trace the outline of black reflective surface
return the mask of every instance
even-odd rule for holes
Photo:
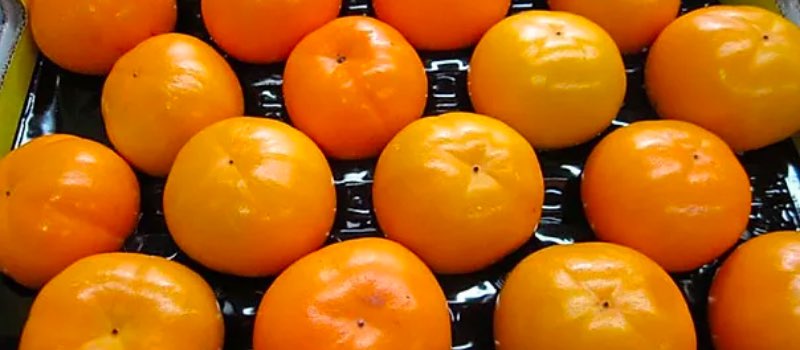
[[[584,217],[579,192],[579,180],[584,162],[595,142],[569,149],[539,154],[546,180],[546,201],[541,224],[534,237],[526,246],[489,269],[469,275],[439,277],[449,300],[453,325],[453,349],[493,350],[492,313],[497,292],[502,287],[504,275],[526,255],[544,246],[594,240],[593,235]],[[226,350],[250,350],[252,322],[261,296],[270,283],[270,279],[246,279],[219,274],[200,267],[177,249],[166,230],[161,204],[164,181],[141,175],[142,197],[142,215],[137,230],[125,244],[125,250],[171,257],[199,271],[214,288],[225,316],[226,328]],[[102,79],[63,72],[45,59],[38,64],[16,141],[17,145],[43,134],[58,132],[77,134],[107,143],[99,107]],[[741,159],[751,177],[754,199],[749,228],[743,239],[774,230],[794,230],[800,226],[796,204],[800,197],[800,159],[792,143],[787,141],[765,149],[745,154]],[[330,242],[359,237],[381,235],[371,206],[371,184],[375,160],[352,162],[331,161],[336,181],[339,208]],[[421,53],[428,71],[430,93],[427,114],[471,109],[466,86],[466,74],[470,49],[456,52]],[[257,66],[230,61],[239,76],[245,92],[247,114],[289,120],[282,103],[281,84],[282,65]],[[14,349],[29,306],[35,294],[0,276],[0,349]],[[713,263],[694,272],[673,276],[692,308],[698,331],[699,349],[711,349],[705,315],[708,287],[718,263]],[[627,57],[629,94],[614,127],[655,116],[644,95],[642,71],[643,57]],[[209,40],[199,16],[199,0],[180,0],[179,30]],[[342,14],[371,14],[369,0],[345,0]],[[511,12],[546,7],[546,1],[515,0]],[[706,5],[712,1],[686,0],[684,10]]]

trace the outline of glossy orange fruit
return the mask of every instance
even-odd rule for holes
[[[629,246],[647,255],[669,271],[688,271],[710,262],[733,246],[745,231],[749,218],[751,199],[749,177],[736,157],[724,141],[700,127],[681,121],[642,121],[615,131],[599,143],[588,158],[582,180],[582,196],[587,218],[600,239]]]
[[[452,50],[474,45],[489,28],[504,18],[509,10],[512,0],[406,0],[402,1],[390,0],[374,0],[373,4],[377,17],[399,30],[416,48],[426,50]]]
[[[202,17],[209,32],[216,43],[233,57],[246,62],[257,63],[269,63],[285,60],[293,48],[304,36],[337,17],[342,3],[340,0],[202,0]]]
[[[87,257],[70,266],[45,286],[38,295],[33,305],[21,338],[20,350],[84,349],[169,350],[187,349],[206,350],[222,349],[224,328],[222,316],[213,291],[200,276],[180,264],[158,257],[127,253],[110,253]]]
[[[543,203],[544,183],[536,154],[525,139],[508,126],[492,118],[468,113],[449,113],[441,116],[422,119],[409,125],[394,138],[382,154],[377,164],[373,189],[374,208],[380,225],[387,237],[404,245],[416,253],[435,271],[441,273],[465,273],[485,268],[518,248],[529,240],[538,224]]]
[[[608,0],[604,1],[590,0],[548,0],[549,5],[552,10],[574,13],[585,17],[598,24],[609,33],[623,53],[638,53],[651,44],[662,30],[677,17],[681,4],[681,0]]]
[[[225,60],[211,47],[200,40],[184,34],[164,34],[147,40],[123,56],[116,65],[106,80],[102,96],[102,111],[107,133],[113,145],[132,164],[146,173],[156,176],[166,176],[178,151],[195,133],[219,120],[241,115],[244,108],[243,94],[236,76]]]
[[[296,260],[323,245],[334,220],[336,203],[332,174],[325,157],[313,142],[300,132],[278,121],[261,118],[239,117],[217,123],[203,130],[190,140],[179,154],[166,184],[164,195],[164,209],[166,222],[175,241],[189,256],[210,268],[227,273],[244,276],[258,276],[275,275]]]
[[[696,350],[696,341],[692,318],[680,291],[667,274],[654,262],[632,249],[606,243],[581,243],[569,246],[555,246],[543,249],[527,257],[509,275],[500,293],[494,319],[494,333],[498,350],[518,350],[541,349],[564,350],[631,350],[650,349],[673,350]]]
[[[0,271],[26,287],[37,289],[73,262],[88,255],[118,250],[136,225],[139,211],[139,185],[133,172],[125,161],[108,148],[96,142],[69,135],[52,135],[38,138],[10,153],[0,161]]]
[[[386,24],[368,17],[354,16],[336,19],[304,38],[297,46],[288,59],[285,70],[283,90],[287,109],[294,125],[313,139],[329,156],[345,159],[367,158],[377,156],[385,145],[399,130],[422,115],[427,99],[427,80],[423,65],[413,48],[397,31]]]
[[[471,59],[469,77],[469,91],[476,112],[501,119],[522,134],[534,147],[546,149],[568,147],[591,139],[608,127],[622,105],[626,89],[625,69],[620,53],[611,37],[599,26],[580,16],[562,12],[540,11],[528,11],[507,18],[490,29],[478,44]]]
[[[737,151],[757,149],[784,139],[800,130],[800,83],[800,28],[777,14],[754,7],[715,6],[694,11],[680,18],[667,27],[652,46],[646,66],[646,83],[650,97],[660,117],[689,121],[716,133]]]
[[[396,243],[380,238],[365,238],[331,245],[303,258],[284,271],[266,292],[257,313],[254,331],[254,350],[334,349],[345,350],[369,349],[374,350],[449,350],[451,342],[449,313],[445,297],[432,273],[414,254]]]
[[[717,350],[760,349],[794,349],[800,342],[800,335],[797,331],[800,327],[800,316],[797,312],[800,300],[800,232],[776,232],[757,237],[738,247],[719,269],[711,288],[709,300],[709,321],[715,346]]]
[[[146,39],[155,35],[172,31],[176,23],[177,9],[175,0],[37,0],[35,7],[30,6],[31,28],[36,42],[44,55],[61,67],[79,73],[100,75],[108,73],[116,61],[125,53]]]

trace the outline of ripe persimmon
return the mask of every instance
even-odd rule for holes
[[[791,349],[800,344],[800,334],[796,331],[800,325],[800,315],[796,312],[800,301],[800,233],[791,231],[770,233],[754,238],[738,247],[728,258],[719,269],[712,284],[709,299],[709,322],[716,350]]]
[[[698,125],[718,135],[737,151],[745,151],[760,148],[787,138],[800,130],[800,83],[800,28],[785,18],[764,9],[745,6],[713,6],[689,12],[666,27],[651,48],[646,65],[646,84],[649,96],[658,114],[663,118],[687,121]]]
[[[609,126],[622,105],[626,90],[626,74],[621,55],[612,38],[598,25],[580,16],[564,12],[544,11],[527,11],[507,18],[490,29],[479,42],[471,59],[469,75],[469,91],[475,110],[479,113],[500,119],[522,134],[534,147],[544,149],[562,148],[585,142],[599,134]]]
[[[179,247],[191,257],[207,267],[223,272],[243,276],[257,276],[276,275],[294,261],[323,245],[333,224],[336,207],[336,197],[332,174],[326,159],[317,146],[306,136],[282,122],[263,118],[237,117],[218,122],[201,131],[186,144],[178,155],[167,181],[164,193],[164,214],[169,230]]]
[[[373,0],[373,4],[377,17],[400,31],[416,48],[424,50],[452,50],[474,45],[489,28],[504,18],[508,12],[511,4],[511,0]]]
[[[182,34],[164,34],[146,40],[121,58],[110,73],[104,85],[102,96],[102,113],[107,133],[111,142],[120,154],[136,167],[146,173],[155,176],[166,176],[176,155],[185,142],[203,128],[219,120],[242,115],[244,107],[243,93],[237,77],[226,61],[211,46],[196,38]]]
[[[584,171],[581,191],[587,219],[600,239],[628,246],[640,251],[663,266],[667,271],[676,272],[692,270],[712,261],[734,245],[747,227],[751,206],[751,197],[749,177],[733,152],[722,140],[710,132],[690,123],[658,120],[637,122],[612,132],[597,145],[588,158]]]
[[[423,114],[428,90],[427,79],[421,60],[414,49],[397,30],[384,23],[370,17],[353,16],[336,19],[310,34],[299,43],[291,54],[286,64],[283,88],[286,106],[293,124],[310,137],[331,157],[345,159],[367,158],[376,156],[397,132]]]
[[[633,350],[650,349],[673,350],[697,350],[696,337],[691,315],[680,291],[667,273],[651,260],[632,249],[608,243],[580,243],[575,245],[553,246],[536,252],[524,259],[509,275],[500,293],[494,319],[494,333],[498,350],[519,350],[542,349],[565,350]]]
[[[489,117],[468,113],[449,113],[436,117],[424,118],[413,123],[404,129],[393,139],[380,156],[376,169],[373,190],[374,205],[379,224],[388,238],[397,241],[415,252],[435,271],[441,273],[465,273],[485,268],[521,246],[531,238],[540,219],[544,195],[544,182],[536,154],[524,138],[504,123]]]
[[[96,142],[69,135],[58,134],[38,138],[13,151],[0,161],[0,271],[25,286],[37,289],[77,259],[94,254],[118,250],[134,229],[138,219],[140,196],[137,178],[127,163],[110,149]]]
[[[451,349],[450,318],[446,299],[433,274],[413,253],[396,243],[381,238],[367,238],[332,244],[303,258],[286,269],[267,290],[257,312],[254,331],[254,350],[336,349],[343,350],[447,350]]]
[[[129,253],[110,253],[91,256],[75,262],[45,285],[35,299],[22,335],[19,350],[83,349],[172,350],[220,350],[223,345],[224,326],[221,312],[213,290],[199,275],[184,266],[160,257]]]
[[[592,0],[548,0],[549,5],[552,10],[574,13],[585,17],[597,23],[611,35],[622,53],[631,54],[640,52],[654,41],[660,32],[677,17],[681,4],[681,0],[606,0],[602,1]]]
[[[100,75],[108,73],[116,61],[125,53],[147,38],[173,30],[177,19],[177,6],[174,0],[36,0],[36,6],[30,6],[31,29],[37,45],[46,56],[58,65],[68,70],[85,74]]]
[[[253,63],[271,63],[285,60],[294,47],[304,36],[337,17],[342,3],[340,0],[201,0],[202,17],[213,40],[230,55],[242,61]]]

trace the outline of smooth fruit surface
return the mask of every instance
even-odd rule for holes
[[[189,256],[210,268],[226,273],[244,276],[259,276],[274,275],[299,258],[323,245],[333,223],[336,207],[335,191],[331,171],[323,154],[311,140],[298,131],[278,121],[261,118],[239,117],[217,123],[205,129],[192,138],[180,152],[166,184],[164,195],[164,209],[166,222],[175,241]]]
[[[385,23],[368,17],[352,16],[337,19],[305,37],[297,46],[288,59],[285,70],[283,91],[287,109],[294,125],[313,139],[329,156],[345,159],[357,159],[377,156],[383,148],[398,131],[422,115],[426,102],[428,87],[424,68],[416,52],[400,33]]]
[[[800,344],[800,335],[796,330],[800,328],[800,316],[797,311],[800,304],[800,232],[777,232],[762,235],[749,241],[738,247],[724,263],[718,271],[712,286],[709,298],[709,320],[715,347],[719,350],[772,349],[791,349]]]
[[[644,253],[670,271],[688,271],[710,262],[735,244],[746,228],[751,207],[751,198],[749,178],[739,161],[724,141],[700,127],[681,121],[645,121],[634,123],[613,132],[600,142],[589,156],[584,172],[581,191],[587,219],[600,239],[628,246]]]
[[[469,91],[476,112],[503,120],[523,135],[536,148],[550,149],[572,146],[589,140],[608,127],[622,105],[626,89],[625,70],[621,56],[613,40],[601,27],[582,17],[564,12],[527,11],[505,19],[490,29],[478,44],[471,59],[469,77]]]
[[[341,0],[202,0],[202,16],[206,26],[214,41],[228,53],[240,60],[252,63],[269,63],[285,60],[293,48],[304,36],[337,17],[341,6]]]
[[[494,321],[495,338],[498,350],[550,349],[555,350],[629,350],[650,349],[673,350],[696,350],[696,341],[692,318],[682,295],[667,273],[654,262],[632,249],[606,243],[582,243],[569,246],[555,246],[543,249],[527,257],[509,275],[500,293]]]
[[[800,83],[800,28],[778,15],[760,8],[741,6],[714,6],[697,10],[679,18],[665,29],[651,48],[646,67],[646,84],[651,101],[662,118],[683,120],[697,124],[719,135],[733,148],[738,151],[757,149],[782,140],[800,130]]]
[[[489,28],[504,18],[508,12],[511,4],[511,0],[406,0],[402,1],[392,0],[374,0],[373,4],[377,17],[399,30],[416,48],[424,50],[452,50],[474,45]]]
[[[621,52],[633,54],[641,51],[652,43],[663,29],[677,17],[681,4],[681,0],[608,0],[604,1],[588,0],[548,0],[550,9],[558,11],[565,11],[583,16],[595,22],[608,32],[617,44]]]
[[[177,14],[176,0],[36,0],[36,6],[30,6],[31,28],[38,47],[50,59],[58,65],[70,71],[87,74],[100,75],[108,73],[116,61],[125,53],[147,38],[174,30]]]
[[[137,168],[153,176],[166,176],[178,151],[195,133],[219,120],[242,115],[244,107],[243,94],[237,77],[225,60],[211,46],[191,36],[180,34],[164,34],[147,40],[123,56],[114,67],[104,85],[102,96],[102,113],[109,139],[118,151]]]
[[[33,305],[21,339],[20,350],[84,349],[169,350],[190,349],[201,350],[217,350],[222,348],[224,328],[222,316],[213,291],[200,276],[180,264],[158,257],[127,253],[110,253],[87,257],[70,266],[45,286],[38,295]]]
[[[52,135],[38,138],[13,151],[0,161],[0,270],[24,286],[37,289],[73,262],[88,255],[118,250],[137,224],[140,197],[137,179],[127,163],[110,149],[96,142],[68,135]]]
[[[434,276],[421,260],[409,251],[396,243],[380,238],[365,238],[333,244],[303,258],[291,266],[279,276],[266,292],[257,313],[254,332],[254,350],[332,349],[347,350],[449,350],[451,342],[449,313],[446,299]]]
[[[544,183],[536,154],[524,138],[508,126],[492,118],[469,113],[450,113],[435,117],[425,118],[411,124],[399,133],[386,148],[378,161],[373,188],[374,207],[380,225],[387,237],[404,245],[421,257],[434,271],[442,273],[464,273],[479,270],[497,261],[529,240],[539,222],[544,193]]]

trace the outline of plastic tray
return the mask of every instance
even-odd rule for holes
[[[578,147],[539,154],[546,180],[546,198],[541,224],[532,240],[521,249],[489,269],[469,275],[439,277],[448,298],[453,325],[453,350],[493,350],[492,316],[496,294],[503,284],[504,275],[524,257],[544,246],[594,240],[593,235],[584,217],[579,192],[579,183],[584,161],[597,140]],[[199,266],[180,252],[168,234],[161,207],[164,180],[140,175],[142,195],[142,216],[135,233],[125,244],[124,250],[165,256],[186,264],[202,274],[214,289],[225,317],[226,331],[225,349],[236,350],[251,349],[251,331],[258,304],[271,280],[239,278],[215,273]],[[67,73],[42,58],[38,63],[15,141],[15,146],[41,135],[56,132],[77,134],[107,143],[100,112],[100,95],[103,79]],[[745,154],[741,158],[751,178],[753,190],[753,204],[749,228],[742,240],[773,230],[793,230],[800,227],[798,208],[800,197],[800,158],[792,141],[785,141],[765,149]],[[371,185],[375,160],[352,162],[331,161],[337,187],[338,211],[330,242],[359,237],[381,235],[371,206]],[[450,111],[471,109],[466,86],[469,50],[421,54],[428,72],[430,95],[426,111],[430,115]],[[281,65],[251,65],[230,61],[239,76],[245,92],[247,114],[289,121],[281,97]],[[29,307],[35,294],[0,276],[0,349],[15,349]],[[713,263],[693,272],[673,276],[691,307],[696,322],[700,349],[712,349],[706,321],[706,303],[709,284],[718,263]],[[648,103],[644,92],[642,71],[643,57],[627,57],[629,89],[625,105],[614,124],[617,127],[636,120],[653,118],[655,114]],[[199,0],[180,0],[178,30],[209,40],[199,14]],[[342,11],[343,15],[372,13],[369,0],[346,0]],[[546,7],[546,0],[515,0],[511,12]],[[716,1],[684,1],[684,10],[699,7]]]

